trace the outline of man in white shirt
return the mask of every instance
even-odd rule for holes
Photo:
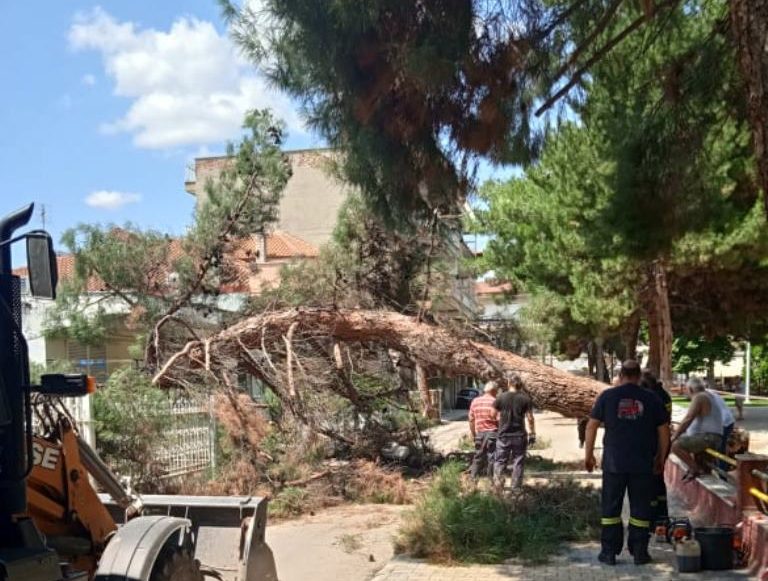
[[[726,454],[728,441],[733,430],[734,429],[735,421],[733,414],[723,398],[715,391],[709,388],[705,390],[711,395],[716,406],[720,409],[722,418],[723,428],[722,442],[719,449],[720,453]],[[719,465],[721,469],[725,470],[727,467],[724,462],[720,461]]]

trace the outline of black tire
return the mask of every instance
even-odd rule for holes
[[[150,576],[150,581],[204,581],[204,577],[200,569],[200,563],[194,557],[189,550],[181,547],[168,547],[161,552],[157,560]]]

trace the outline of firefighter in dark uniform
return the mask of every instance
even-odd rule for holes
[[[656,524],[668,518],[668,512],[667,491],[663,471],[662,473],[654,475],[655,485],[651,504],[654,514],[652,519],[652,523]],[[642,375],[641,386],[656,394],[660,399],[665,408],[667,424],[671,425],[672,399],[668,392],[663,388],[663,384],[659,382],[650,370],[644,370]]]
[[[640,386],[641,370],[637,361],[629,360],[622,364],[619,386],[605,389],[597,398],[588,421],[585,451],[585,468],[591,473],[596,465],[594,448],[598,427],[603,423],[605,431],[603,443],[601,522],[601,551],[597,559],[606,564],[614,565],[623,548],[624,540],[623,524],[621,516],[625,492],[629,493],[630,513],[627,546],[637,565],[650,562],[648,551],[652,514],[651,501],[654,495],[654,473],[660,473],[669,448],[670,433],[664,408],[658,396]]]

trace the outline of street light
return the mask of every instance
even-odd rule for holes
[[[750,403],[750,393],[751,371],[751,342],[747,340],[746,351],[746,361],[745,384],[745,403]]]

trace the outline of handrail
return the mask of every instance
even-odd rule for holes
[[[719,452],[710,448],[706,448],[705,452],[714,457],[733,466],[738,466],[738,462],[734,459]]]
[[[751,473],[754,477],[758,478],[766,482],[768,482],[768,473],[760,471],[761,470],[754,469]]]
[[[765,493],[761,491],[754,487],[752,487],[749,491],[751,495],[752,495],[762,501],[768,503],[768,494]]]

